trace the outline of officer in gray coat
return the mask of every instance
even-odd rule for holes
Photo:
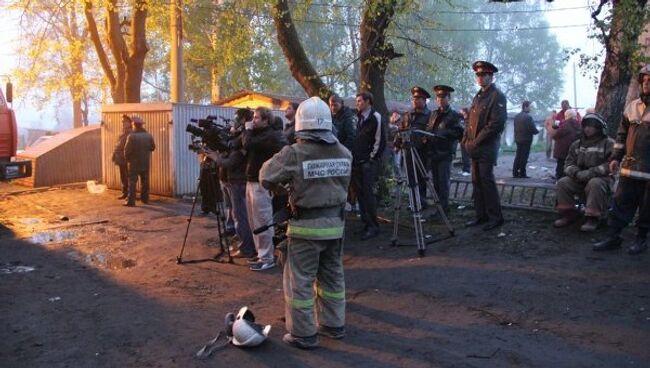
[[[127,138],[124,149],[124,153],[128,166],[129,179],[128,198],[124,205],[131,207],[135,206],[136,192],[136,185],[139,177],[140,181],[141,193],[140,198],[142,203],[148,203],[149,197],[149,176],[151,153],[155,148],[153,136],[144,129],[144,121],[139,116],[131,116],[133,131]]]

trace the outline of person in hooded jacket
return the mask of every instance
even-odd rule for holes
[[[564,167],[565,176],[558,181],[556,189],[557,197],[557,210],[561,217],[553,223],[555,227],[564,227],[574,222],[578,218],[575,196],[585,198],[585,215],[586,219],[580,230],[586,232],[591,232],[597,229],[602,220],[607,216],[608,201],[613,181],[609,169],[609,162],[613,151],[614,141],[606,135],[607,130],[605,121],[598,113],[588,113],[582,120],[582,137],[570,145]]]

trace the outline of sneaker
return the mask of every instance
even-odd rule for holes
[[[317,335],[312,336],[308,337],[297,337],[288,333],[283,336],[283,342],[294,347],[302,349],[313,349],[317,347],[319,343]]]
[[[318,334],[324,336],[329,337],[329,338],[338,340],[339,339],[343,339],[345,336],[345,328],[343,327],[331,327],[322,325],[318,327]]]
[[[262,262],[261,260],[260,262],[253,264],[249,267],[250,270],[255,271],[261,271],[269,269],[275,267],[275,265],[274,261]]]

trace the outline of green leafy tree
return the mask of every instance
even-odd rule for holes
[[[72,101],[73,127],[88,125],[89,106],[98,101],[101,89],[101,76],[86,66],[94,60],[89,56],[90,46],[83,20],[83,8],[79,2],[73,1],[65,3],[54,1],[35,1],[20,0],[7,3],[9,9],[21,11],[20,25],[22,33],[20,41],[21,59],[17,69],[11,73],[37,106],[42,106],[54,99],[62,100],[64,105]]]

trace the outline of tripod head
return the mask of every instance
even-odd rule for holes
[[[400,149],[407,148],[409,147],[412,141],[412,135],[414,134],[422,136],[427,136],[432,137],[443,138],[442,136],[429,132],[419,129],[408,127],[410,128],[402,128],[397,131],[397,135],[401,141],[401,145]]]

